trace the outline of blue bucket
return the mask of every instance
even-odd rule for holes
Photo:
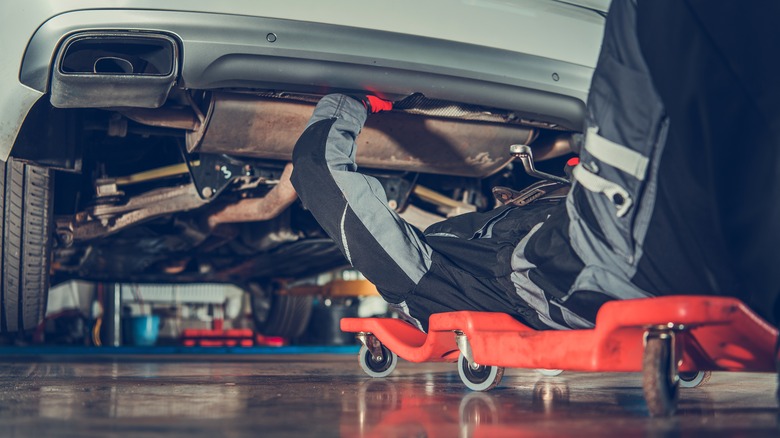
[[[159,333],[159,329],[160,319],[159,315],[140,315],[131,318],[132,339],[134,344],[138,346],[151,346],[155,344]]]

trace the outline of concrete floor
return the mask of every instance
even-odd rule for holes
[[[776,375],[767,374],[716,373],[705,387],[683,391],[677,418],[653,420],[647,416],[638,374],[599,374],[569,373],[546,379],[532,371],[508,370],[500,387],[488,393],[469,392],[460,382],[454,364],[412,364],[402,360],[392,377],[374,380],[364,375],[353,355],[250,356],[246,357],[133,357],[93,359],[53,357],[25,359],[0,358],[0,437],[169,436],[173,437],[306,436],[329,437],[396,436],[400,437],[605,436],[780,436],[777,403],[775,399]]]

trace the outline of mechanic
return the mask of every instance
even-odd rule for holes
[[[693,0],[613,0],[609,13],[599,60],[592,79],[584,144],[572,144],[582,161],[573,171],[574,183],[564,203],[537,203],[522,207],[505,205],[488,212],[461,215],[433,225],[422,234],[390,209],[382,186],[377,179],[355,172],[356,139],[368,115],[392,108],[392,104],[373,96],[328,95],[320,101],[294,150],[292,183],[302,201],[356,269],[376,285],[383,297],[404,316],[425,331],[431,313],[461,310],[506,312],[537,329],[592,328],[598,308],[607,301],[674,294],[736,295],[771,323],[778,325],[780,272],[773,264],[780,244],[780,203],[773,201],[780,192],[778,144],[780,129],[778,81],[760,63],[778,41],[762,33],[775,27],[759,14],[732,11],[736,6]]]

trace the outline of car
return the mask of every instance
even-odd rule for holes
[[[370,119],[360,137],[359,166],[382,181],[391,206],[420,227],[452,214],[495,207],[489,188],[497,184],[517,186],[527,182],[520,166],[513,166],[509,145],[529,145],[539,160],[555,156],[562,140],[582,131],[586,99],[601,40],[609,0],[449,0],[374,2],[343,0],[328,2],[305,1],[105,0],[4,2],[0,38],[4,45],[0,67],[0,197],[2,274],[1,279],[0,333],[32,330],[43,320],[49,286],[74,279],[101,282],[168,283],[219,282],[240,285],[256,295],[265,320],[285,321],[262,327],[266,332],[292,335],[290,319],[301,318],[311,298],[277,293],[280,285],[348,265],[344,258],[292,193],[279,190],[288,174],[292,149],[318,99],[327,93],[373,94],[395,102],[395,110]],[[219,212],[227,206],[253,205],[243,216],[222,221]]]

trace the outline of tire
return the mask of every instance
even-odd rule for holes
[[[679,393],[679,379],[674,361],[671,338],[667,337],[648,337],[643,356],[643,389],[649,413],[653,417],[671,416],[676,412]]]
[[[51,242],[51,225],[53,201],[53,177],[48,169],[19,162],[11,158],[6,162],[0,161],[0,254],[2,261],[0,272],[0,333],[17,332],[34,329],[44,319],[48,295]]]
[[[252,282],[245,288],[250,294],[253,320],[257,331],[261,334],[268,336],[276,336],[288,339],[295,339],[301,336],[307,328],[311,317],[313,304],[313,296],[303,296],[285,295],[276,293],[271,285]]]
[[[536,372],[545,377],[555,377],[561,375],[563,372],[563,370],[557,369],[536,369]]]
[[[679,373],[679,377],[680,381],[679,383],[680,387],[685,388],[695,388],[701,386],[705,384],[710,380],[711,376],[711,371],[699,371],[697,372],[683,372]]]
[[[497,387],[503,377],[504,367],[479,365],[475,368],[470,366],[467,359],[460,353],[458,361],[458,369],[459,375],[463,383],[470,389],[474,391],[487,391]]]
[[[393,372],[396,367],[398,362],[398,358],[396,354],[383,345],[381,346],[382,356],[377,361],[365,345],[361,347],[358,357],[359,363],[364,372],[373,378],[382,378],[387,376]]]

